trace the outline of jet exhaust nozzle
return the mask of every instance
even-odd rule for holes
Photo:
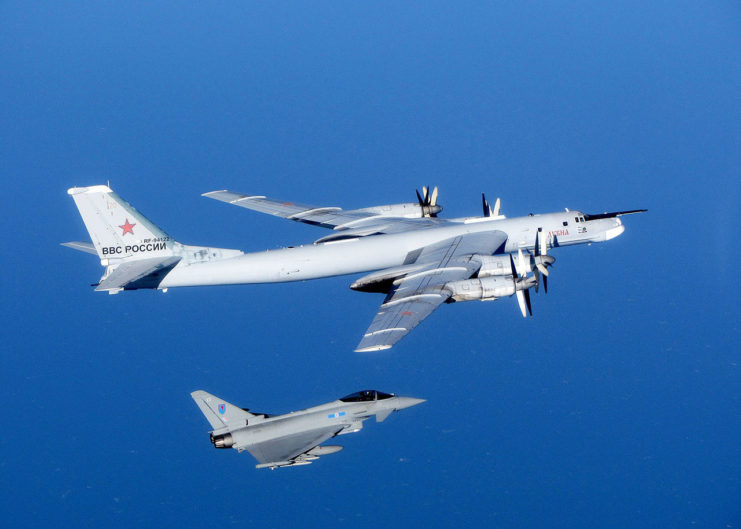
[[[230,448],[234,446],[234,441],[232,435],[228,433],[223,435],[215,436],[211,433],[210,439],[215,448],[220,449],[226,449]]]

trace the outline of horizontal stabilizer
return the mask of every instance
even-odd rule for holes
[[[99,291],[144,288],[156,288],[169,271],[176,266],[181,259],[179,256],[169,256],[165,257],[155,257],[125,262],[116,267],[106,278],[102,280],[95,290]]]
[[[75,241],[71,242],[61,243],[61,245],[67,247],[80,251],[88,253],[95,255],[98,255],[97,251],[92,243],[86,242]]]

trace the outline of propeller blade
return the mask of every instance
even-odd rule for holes
[[[500,215],[500,211],[501,201],[499,197],[498,197],[495,202],[493,213],[494,216],[498,216]],[[490,215],[491,213],[491,207],[490,209]]]
[[[539,252],[542,255],[547,255],[547,237],[541,237],[539,243],[540,241],[540,245]]]
[[[541,263],[537,263],[536,268],[536,269],[541,271],[544,276],[548,276],[549,274],[549,272],[546,266]]]
[[[433,189],[430,201],[430,205],[435,206],[437,202],[438,192],[438,188],[436,185]]]
[[[523,317],[527,317],[526,310],[526,303],[523,290],[517,290],[516,295],[521,312]]]
[[[491,216],[491,210],[483,192],[482,195],[482,199],[483,217],[487,217]]]
[[[533,273],[536,281],[535,284],[535,291],[537,294],[539,290],[540,278],[540,273],[538,268],[537,267],[533,269]]]
[[[524,256],[522,250],[518,248],[518,265],[519,269],[523,275],[524,276],[527,272],[527,268],[524,260]]]
[[[429,205],[429,195],[428,188],[427,186],[423,186],[422,191],[424,192],[422,192],[424,199],[424,204],[425,206]]]
[[[531,317],[532,315],[532,309],[530,296],[529,291],[529,289],[524,289],[526,290],[522,290],[527,307],[528,312]]]
[[[416,195],[420,206],[422,207],[424,206],[424,202],[423,199],[418,190],[415,189]]]
[[[507,255],[509,255],[511,268],[513,277],[516,283],[516,281],[519,276],[518,272],[516,267],[511,253]]]
[[[548,276],[544,274],[543,279],[544,293],[547,294],[548,290]]]

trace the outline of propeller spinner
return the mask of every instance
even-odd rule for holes
[[[437,204],[438,188],[436,185],[430,193],[429,187],[423,185],[422,194],[417,190],[415,190],[420,207],[421,208],[423,217],[437,217],[437,215],[443,208]]]

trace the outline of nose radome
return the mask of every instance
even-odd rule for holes
[[[620,235],[624,232],[625,228],[621,223],[620,219],[615,219],[618,221],[618,225],[616,227],[609,229],[605,231],[605,241],[612,239]]]
[[[396,409],[402,409],[417,405],[422,403],[426,401],[425,399],[421,399],[406,397],[397,397]]]

